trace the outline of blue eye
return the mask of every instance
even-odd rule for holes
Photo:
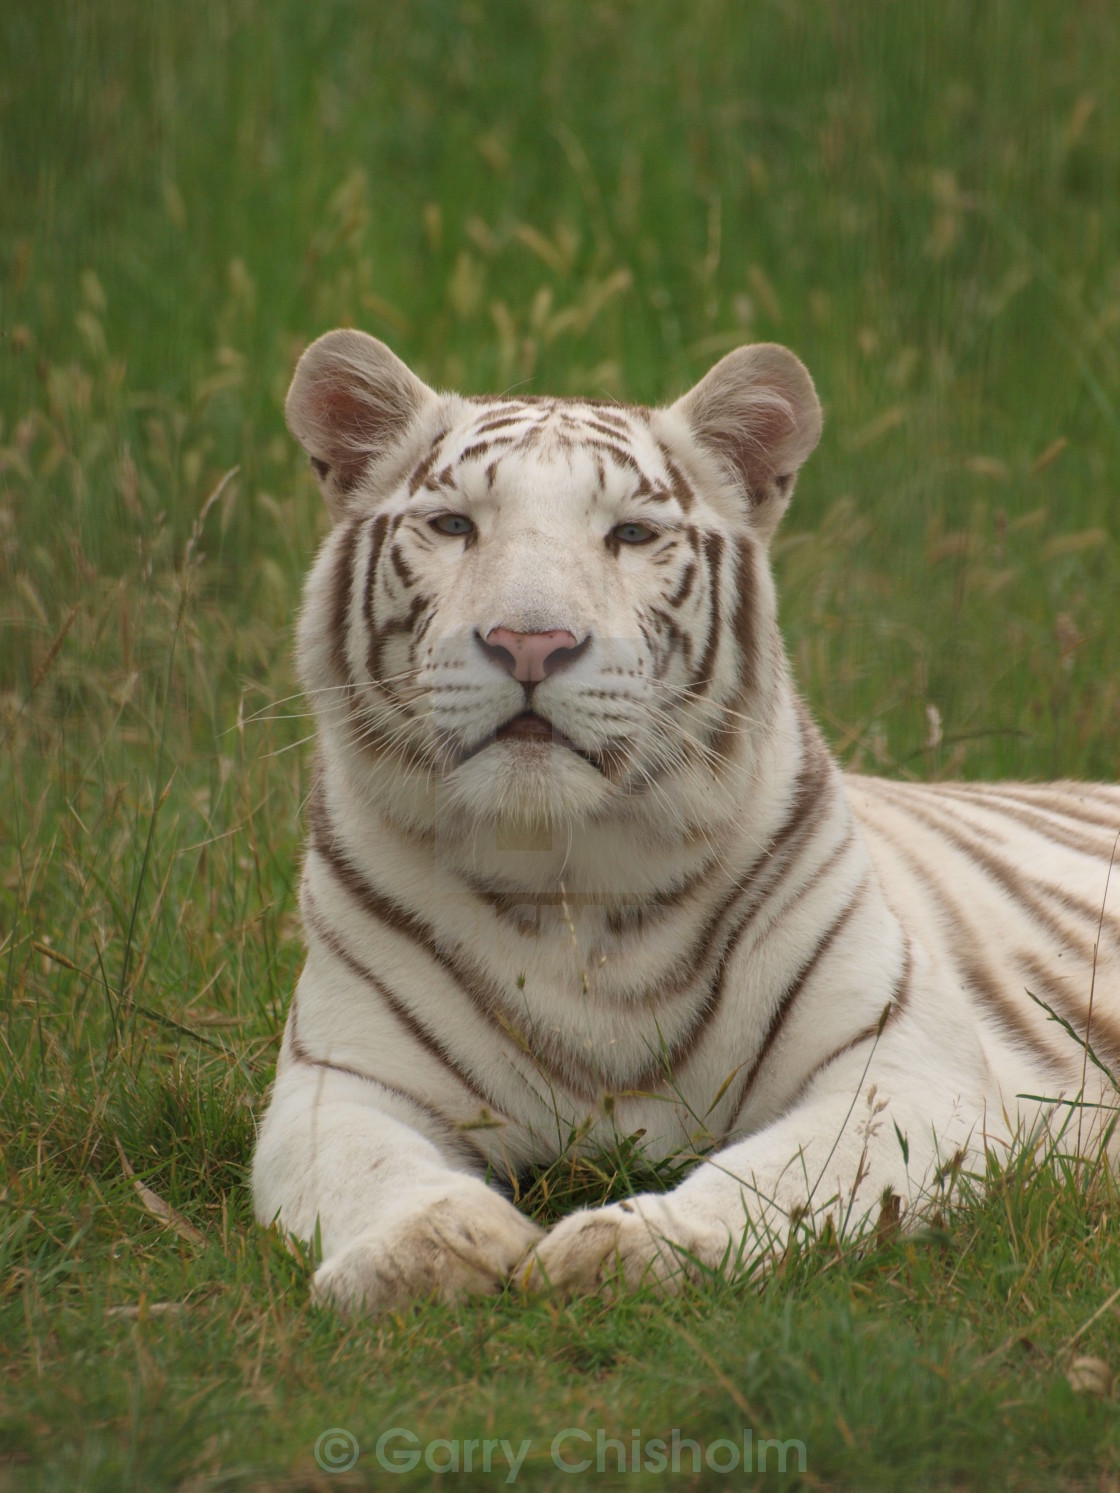
[[[429,520],[430,526],[442,534],[454,537],[459,537],[469,535],[475,531],[475,526],[471,520],[464,515],[455,513],[443,513],[435,516]]]
[[[617,525],[611,532],[612,537],[623,544],[632,545],[644,544],[657,537],[656,531],[643,523],[635,522],[628,522]]]

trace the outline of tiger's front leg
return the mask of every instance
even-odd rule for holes
[[[667,1195],[647,1194],[568,1216],[538,1244],[517,1278],[530,1289],[551,1289],[570,1295],[653,1282],[671,1290],[710,1271],[733,1278],[776,1256],[802,1221],[813,1227],[830,1218],[840,1236],[853,1239],[877,1223],[886,1194],[894,1194],[911,1217],[937,1192],[945,1175],[981,1165],[986,1144],[1009,1137],[998,1090],[991,1085],[975,1035],[963,1030],[955,1061],[942,1037],[935,1054],[918,1024],[907,1019],[881,1037],[870,1067],[866,1045],[844,1054],[816,1077],[796,1104],[775,1123],[716,1152]]]
[[[435,1295],[445,1301],[501,1290],[515,1265],[540,1237],[540,1230],[480,1178],[456,1163],[410,1123],[405,1104],[397,1105],[392,1093],[356,1076],[319,1065],[289,1063],[281,1068],[260,1135],[252,1169],[256,1218],[265,1225],[275,1221],[290,1234],[307,1241],[319,1233],[323,1258],[312,1283],[314,1298],[349,1313],[371,1313]]]

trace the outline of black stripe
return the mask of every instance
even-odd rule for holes
[[[603,453],[609,456],[617,466],[643,476],[642,471],[634,455],[616,443],[605,439],[588,439],[580,442],[580,447]]]
[[[908,1006],[911,995],[913,964],[913,950],[910,938],[904,934],[902,967],[893,987],[889,1004],[885,1005],[886,1016],[881,1015],[816,1063],[783,1106],[782,1114],[787,1114],[803,1099],[814,1082],[828,1067],[866,1042],[877,1041],[881,1034]]]
[[[801,737],[801,761],[787,814],[769,843],[739,876],[703,924],[692,944],[682,951],[664,978],[647,991],[647,999],[657,1005],[676,999],[695,982],[697,974],[718,961],[718,953],[729,935],[726,926],[728,919],[741,910],[744,898],[749,898],[748,908],[753,911],[765,898],[775,881],[788,871],[817,821],[812,813],[825,790],[833,765],[818,737],[814,738],[820,752],[813,750],[813,735]]]
[[[348,646],[355,551],[362,524],[356,520],[351,522],[340,532],[332,575],[331,594],[331,608],[329,616],[328,633],[330,641],[329,658],[336,682],[352,685]]]
[[[680,467],[673,458],[667,445],[659,440],[658,445],[670,482],[670,490],[684,511],[689,511],[694,504],[694,494],[691,486]]]
[[[390,561],[395,572],[405,587],[412,586],[415,582],[415,576],[405,561],[398,544],[394,543],[390,550]]]
[[[353,1067],[315,1056],[309,1052],[298,1035],[297,994],[293,994],[289,1009],[288,1028],[288,1042],[292,1059],[297,1063],[320,1068],[371,1083],[405,1101],[427,1117],[437,1127],[437,1135],[428,1137],[437,1141],[445,1140],[453,1150],[458,1149],[462,1157],[482,1166],[488,1165],[489,1159],[481,1147],[459,1128],[453,1120],[428,1101],[397,1085]]]
[[[1004,1029],[1032,1051],[1057,1080],[1064,1076],[1058,1069],[1060,1061],[1044,1038],[1038,1034],[1024,1012],[1010,998],[1005,987],[982,956],[986,930],[979,930],[971,924],[958,904],[944,889],[941,883],[893,829],[886,829],[878,822],[870,826],[872,833],[890,844],[895,854],[907,864],[915,878],[925,885],[945,924],[952,932],[952,958],[965,983],[988,1007]]]
[[[340,935],[330,927],[315,905],[315,899],[309,888],[304,886],[302,913],[305,924],[320,942],[357,977],[371,988],[408,1032],[412,1039],[459,1081],[481,1105],[492,1107],[500,1112],[500,1107],[494,1097],[483,1090],[472,1075],[465,1070],[435,1034],[413,1014],[407,1005],[347,948]]]
[[[377,515],[372,524],[369,556],[366,569],[365,588],[362,605],[363,617],[369,639],[376,636],[377,626],[374,616],[374,596],[377,578],[377,569],[381,552],[389,527],[388,517],[384,514]],[[371,671],[371,677],[376,679],[376,674]]]
[[[711,671],[723,624],[720,608],[720,573],[723,548],[723,541],[720,535],[709,533],[704,536],[704,547],[709,573],[709,591],[710,613],[708,631],[704,650],[696,671],[691,680],[692,692],[703,695],[711,683]]]
[[[586,1102],[596,1101],[602,1091],[601,1070],[546,1031],[522,1031],[523,1014],[512,1008],[492,981],[474,962],[440,948],[432,925],[370,884],[339,848],[323,792],[317,784],[310,797],[311,847],[324,861],[340,884],[367,913],[420,948],[454,982],[485,1022],[504,1042],[512,1038],[520,1050],[526,1052],[544,1076]]]
[[[725,942],[705,1001],[688,1032],[679,1038],[670,1050],[674,1072],[679,1072],[691,1058],[721,1009],[725,996],[727,972],[743,937],[750,929],[769,896],[779,885],[787,885],[790,860],[788,856],[769,865],[764,885],[755,889],[755,894],[742,912],[741,919]],[[767,937],[772,939],[776,927],[790,912],[826,875],[830,874],[852,845],[853,836],[850,826],[842,839],[797,889],[795,894],[777,916],[777,921],[767,929]]]
[[[679,608],[691,592],[696,573],[696,565],[690,561],[686,566],[677,588],[667,600],[667,605],[675,609]]]
[[[866,875],[857,886],[849,901],[823,934],[812,952],[802,964],[776,1005],[766,1034],[740,1087],[739,1092],[729,1111],[731,1117],[727,1128],[728,1132],[734,1129],[744,1108],[750,1099],[756,1080],[798,997],[865,898],[869,883]]]
[[[757,588],[755,547],[751,539],[741,538],[737,544],[735,582],[737,595],[732,624],[732,633],[738,645],[741,659],[739,693],[752,693],[757,689],[759,662],[759,646],[757,630]]]
[[[525,410],[519,408],[516,412],[504,413],[494,418],[485,420],[477,425],[474,432],[479,437],[520,422],[527,418],[527,414]]]
[[[1102,1046],[1114,1065],[1120,1055],[1120,1028],[1102,1008],[1099,991],[1095,990],[1090,1014],[1089,987],[1086,983],[1084,1000],[1078,1004],[1076,995],[1064,987],[1066,982],[1031,951],[1024,951],[1017,958],[1030,983],[1027,987],[1031,995],[1045,1000],[1056,1013],[1066,1018],[1081,1040],[1076,1059],[1080,1063],[1086,1040],[1094,1053],[1100,1053]]]
[[[441,445],[447,433],[444,429],[435,437],[427,454],[417,465],[413,472],[409,482],[409,493],[412,497],[424,484],[432,467],[439,457]]]
[[[1068,892],[1036,880],[1029,883],[1012,867],[982,846],[975,844],[956,822],[945,822],[944,816],[913,803],[908,793],[895,791],[897,785],[884,781],[885,796],[984,868],[1009,897],[1040,923],[1043,928],[1069,952],[1084,957],[1091,957],[1093,941],[1103,910]],[[1084,920],[1087,926],[1079,937],[1070,931],[1043,902],[1044,897],[1050,898],[1067,913]],[[1103,923],[1113,935],[1118,931],[1111,914],[1104,913]]]
[[[1093,839],[1089,834],[1076,832],[1071,826],[1082,821],[1073,820],[1067,815],[1065,825],[1057,823],[1008,796],[997,796],[993,794],[974,795],[964,787],[943,783],[937,785],[938,798],[944,797],[971,804],[982,812],[1006,818],[1023,825],[1052,843],[1097,859],[1102,858],[1102,848],[1105,837],[1111,834],[1114,839],[1117,831],[1098,829],[1099,839]]]

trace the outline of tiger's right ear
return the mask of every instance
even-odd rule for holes
[[[417,417],[438,396],[380,341],[359,330],[340,329],[325,334],[307,348],[297,364],[285,403],[286,425],[310,456],[327,508],[336,521],[347,513],[349,498],[369,468],[396,446]]]

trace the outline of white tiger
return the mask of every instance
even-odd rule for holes
[[[1120,908],[1105,895],[1120,825],[1120,788],[1091,785],[918,785],[842,775],[795,692],[779,634],[767,546],[822,425],[814,384],[793,353],[769,344],[735,350],[671,407],[653,410],[578,399],[462,397],[433,393],[383,345],[358,331],[334,331],[309,347],[286,401],[289,426],[309,454],[334,524],[308,580],[298,654],[320,731],[301,904],[309,954],[292,1005],[252,1174],[257,1216],[323,1248],[313,1291],[344,1309],[374,1311],[434,1292],[447,1300],[514,1282],[569,1292],[755,1265],[798,1227],[830,1217],[849,1236],[874,1220],[889,1193],[912,1215],[948,1169],[981,1170],[986,1150],[1024,1141],[1098,1149],[1114,1093],[1087,1052],[1114,1066],[1120,1058]],[[698,1162],[676,1190],[573,1213],[545,1235],[510,1202],[513,1178],[577,1145],[585,1150],[637,1134],[650,1158],[694,1153]]]

